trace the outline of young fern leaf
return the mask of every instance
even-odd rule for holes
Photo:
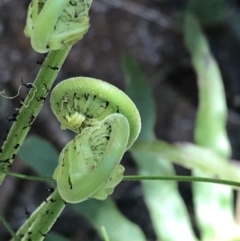
[[[116,185],[122,180],[124,167],[119,164],[125,151],[133,144],[139,134],[141,125],[139,113],[132,101],[121,91],[117,88],[105,82],[91,78],[79,77],[66,80],[57,85],[53,91],[50,100],[53,111],[61,123],[63,129],[69,129],[78,133],[75,138],[66,145],[62,151],[59,158],[59,163],[54,173],[53,177],[57,182],[58,190],[61,196],[66,202],[75,203],[83,201],[90,198],[104,199],[113,192]]]
[[[71,141],[68,143],[62,151],[59,158],[59,164],[54,173],[53,178],[56,179],[58,190],[61,196],[66,202],[75,203],[79,202],[91,197],[99,199],[104,199],[113,192],[114,187],[121,181],[124,169],[119,163],[126,149],[129,136],[129,125],[125,117],[119,114],[113,114],[109,117],[106,117],[103,121],[94,127],[86,128]],[[127,132],[122,135],[121,134],[123,129]]]
[[[26,26],[24,32],[27,37],[31,38],[31,44],[34,50],[40,53],[48,52],[51,50],[58,50],[66,47],[73,44],[82,39],[84,35],[89,28],[89,21],[88,12],[93,0],[33,0],[29,6],[28,10]]]
[[[138,136],[141,128],[141,122],[139,113],[135,105],[132,101],[126,94],[116,87],[106,82],[97,79],[86,77],[77,77],[73,78],[70,78],[61,82],[53,89],[50,100],[52,109],[55,115],[61,124],[61,128],[71,130],[77,133],[81,133],[83,129],[97,125],[100,122],[106,117],[114,113],[119,113],[126,117],[129,123],[130,129],[130,134],[127,147],[128,148],[132,145]]]

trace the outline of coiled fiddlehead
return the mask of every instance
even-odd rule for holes
[[[88,12],[92,2],[92,0],[33,0],[29,6],[27,18],[27,23],[24,31],[27,37],[31,37],[31,43],[34,50],[40,53],[50,52],[48,51],[52,50],[56,50],[64,48],[75,43],[81,39],[87,31],[89,27],[89,21]]]
[[[133,143],[136,139],[139,133],[141,125],[140,118],[138,111],[130,98],[117,88],[103,81],[90,78],[79,77],[69,79],[62,82],[56,86],[52,93],[50,102],[53,112],[61,123],[62,129],[69,129],[78,133],[74,139],[68,143],[62,151],[59,158],[59,163],[53,176],[57,182],[58,190],[63,199],[68,202],[73,203],[79,202],[91,197],[99,199],[104,199],[113,192],[114,187],[121,181],[124,169],[119,163],[124,153]]]

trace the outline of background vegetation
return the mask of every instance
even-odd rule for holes
[[[186,11],[194,13],[203,29],[211,50],[218,63],[222,74],[226,92],[228,109],[227,130],[232,149],[232,159],[239,159],[240,137],[239,139],[240,125],[239,113],[240,107],[240,71],[239,67],[240,49],[240,33],[239,29],[240,13],[240,1],[207,0],[159,0],[147,1],[124,0],[120,1],[94,0],[91,11],[91,28],[82,41],[74,46],[58,77],[58,81],[73,76],[89,76],[105,80],[121,88],[126,89],[125,81],[127,76],[133,76],[137,80],[146,79],[147,83],[141,96],[148,104],[150,112],[154,100],[156,121],[154,134],[156,138],[169,142],[194,142],[194,129],[198,100],[197,77],[190,58],[189,49],[184,40]],[[40,67],[40,63],[45,56],[36,53],[31,49],[29,41],[23,34],[27,8],[29,1],[1,0],[0,8],[0,86],[11,96],[16,95],[22,79],[25,83],[33,81]],[[34,124],[29,137],[12,167],[12,171],[33,175],[37,174],[26,162],[36,163],[40,166],[36,169],[50,176],[59,152],[70,138],[71,133],[60,131],[58,123],[51,113],[48,100]],[[93,221],[95,226],[100,226],[103,221],[102,216],[108,215],[108,222],[103,225],[114,225],[107,229],[108,233],[118,232],[119,225],[122,221],[122,216],[115,216],[113,203],[109,201],[105,203],[84,203],[80,209],[90,211],[80,216],[78,208],[67,208],[54,227],[54,231],[59,232],[71,240],[101,240],[92,225]],[[28,216],[48,195],[47,184],[25,181],[14,178],[8,177],[0,188],[0,213],[4,215],[11,224],[16,230]],[[150,209],[146,207],[141,183],[136,182],[122,182],[113,194],[113,199],[121,212],[130,220],[141,228],[148,240],[156,240],[163,232],[159,236],[150,218]],[[20,100],[26,96],[27,89],[21,91],[20,97],[12,100],[1,98],[0,103],[0,133],[2,140],[6,137],[6,131],[11,127],[11,117]],[[191,183],[179,183],[178,187],[185,203],[195,232],[200,234],[194,215]],[[124,156],[123,164],[126,168],[125,174],[134,174],[138,173],[138,167],[132,159],[129,153]],[[183,175],[190,175],[189,169],[185,169],[183,165],[174,165],[176,172]],[[9,235],[0,222],[0,237],[4,240],[8,239]],[[132,236],[139,235],[139,229],[127,222],[125,227],[131,227]],[[171,232],[176,233],[176,238],[180,233],[173,221]],[[141,91],[140,85],[136,84],[134,88],[128,88],[129,94],[133,89]],[[100,205],[102,213],[98,213],[99,220],[94,215]],[[158,204],[168,203],[164,196]],[[131,54],[134,58],[126,57],[126,54]],[[154,114],[150,114],[153,124]],[[145,162],[151,164],[147,156]],[[163,175],[169,174],[163,169]],[[61,240],[54,236],[52,240]],[[240,213],[236,214],[238,222]],[[138,63],[142,73],[139,72]],[[119,240],[124,240],[123,235]],[[233,163],[238,165],[237,161]]]

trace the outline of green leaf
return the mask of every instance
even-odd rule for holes
[[[151,90],[136,61],[133,57],[129,55],[125,55],[122,62],[125,75],[125,79],[127,87],[126,92],[137,106],[141,116],[142,128],[138,140],[155,139],[154,128],[156,116],[155,113],[155,106],[153,98],[151,92]]]
[[[134,58],[130,56],[126,56],[123,60],[123,64],[125,72],[127,87],[127,93],[135,103],[140,113],[142,120],[142,130],[139,139],[133,146],[131,153],[139,168],[139,175],[156,175],[167,176],[176,175],[172,164],[167,160],[156,155],[156,153],[149,151],[141,151],[135,149],[134,146],[137,145],[138,141],[146,141],[146,143],[150,143],[155,140],[154,127],[156,117],[155,114],[155,106],[150,88]],[[178,191],[178,186],[176,181],[142,181],[144,199],[149,211],[158,240],[169,241],[183,240],[190,241],[195,241],[196,239],[192,229],[187,210],[181,197]]]
[[[128,240],[147,241],[143,232],[139,227],[139,226],[128,220],[124,215],[120,213],[113,201],[109,198],[104,201],[88,200],[90,201],[83,202],[72,206],[76,211],[84,214],[89,220],[97,230],[99,233],[101,227],[104,226],[108,235],[109,240],[119,241]]]
[[[202,147],[189,143],[185,143],[169,144],[163,141],[156,140],[149,142],[150,141],[137,142],[132,148],[133,151],[138,151],[139,153],[143,153],[148,152],[156,155],[160,158],[166,159],[174,163],[182,166],[189,169],[197,169],[202,172],[211,176],[217,176],[217,178],[240,182],[240,168],[237,166],[226,162],[226,159],[221,156],[213,151],[209,149]],[[152,164],[152,158],[150,161]]]
[[[70,239],[66,238],[59,234],[54,232],[49,232],[51,233],[47,234],[46,239],[45,237],[44,241],[70,241]]]
[[[185,42],[191,56],[192,63],[198,78],[199,104],[195,129],[195,141],[198,145],[206,147],[225,157],[229,157],[231,148],[226,132],[227,109],[223,84],[219,68],[215,59],[210,50],[207,39],[204,34],[197,18],[191,14],[187,14],[185,18]],[[193,192],[195,212],[201,235],[203,240],[229,240],[236,237],[240,237],[240,233],[233,216],[233,194],[231,188],[214,184],[197,183],[193,183]],[[195,168],[192,175],[206,177],[207,173]],[[226,159],[219,160],[219,166],[227,164]],[[212,165],[211,161],[215,161],[209,159],[209,166]],[[216,173],[220,170],[217,166]]]
[[[24,142],[18,153],[19,157],[27,164],[31,167],[41,176],[51,177],[58,163],[58,158],[59,154],[49,142],[36,136],[29,136]]]

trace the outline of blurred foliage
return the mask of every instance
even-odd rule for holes
[[[52,144],[47,141],[36,136],[29,136],[24,142],[18,153],[19,157],[27,164],[31,167],[41,176],[51,177],[57,165],[58,161],[58,157],[59,155],[52,145]]]
[[[187,6],[187,11],[195,16],[201,24],[202,26],[206,26],[207,27],[217,25],[221,23],[225,20],[226,16],[226,1],[224,0],[190,0]]]
[[[62,236],[57,233],[53,232],[50,232],[47,236],[44,241],[70,241],[70,240]]]
[[[142,181],[144,199],[149,211],[156,234],[157,238],[161,240],[171,240],[173,241],[178,239],[191,241],[196,239],[193,232],[185,205],[178,191],[177,182],[175,181],[162,181],[156,182],[152,181]],[[136,61],[131,56],[126,56],[123,60],[123,65],[125,70],[127,86],[126,92],[135,103],[139,110],[142,121],[142,129],[138,141],[142,140],[149,141],[155,140],[154,128],[155,120],[155,105],[152,98],[151,90],[146,81]],[[147,150],[145,151],[139,151],[133,147],[131,153],[138,166],[139,171],[139,175],[143,175],[147,176],[154,175],[160,175],[171,176],[176,174],[172,164],[165,159],[158,156],[158,154]],[[174,226],[175,232],[171,231]]]

